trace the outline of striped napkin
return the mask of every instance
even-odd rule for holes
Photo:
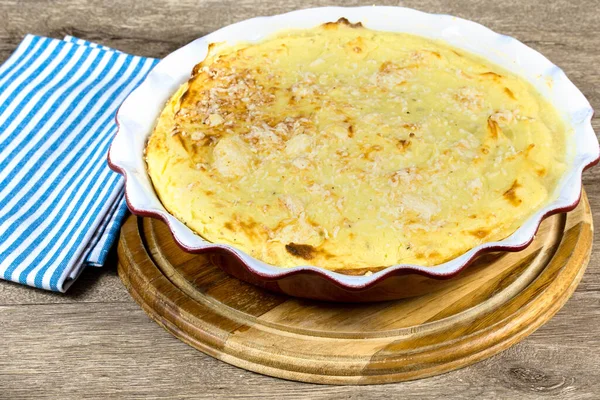
[[[86,265],[101,266],[118,234],[119,227],[127,211],[124,199],[122,178],[108,168],[106,157],[111,139],[116,132],[115,113],[122,101],[145,77],[158,60],[134,56],[69,36],[63,40],[27,35],[12,55],[0,68],[0,278],[53,291],[65,292]]]

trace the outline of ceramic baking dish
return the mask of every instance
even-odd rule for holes
[[[158,218],[167,223],[177,243],[187,251],[195,253],[210,252],[217,263],[229,273],[250,283],[295,296],[344,301],[365,301],[405,297],[429,290],[433,280],[447,279],[456,275],[480,255],[492,251],[518,251],[529,245],[533,239],[541,221],[550,215],[571,210],[578,204],[582,190],[581,174],[584,170],[599,161],[599,144],[591,125],[593,111],[588,101],[559,68],[539,53],[513,38],[496,33],[476,23],[447,15],[430,14],[406,8],[373,6],[352,8],[334,7],[307,9],[275,16],[254,18],[228,26],[196,40],[165,57],[149,74],[144,82],[128,96],[118,111],[116,118],[119,128],[109,152],[108,161],[111,167],[125,177],[126,196],[129,207],[134,214]],[[178,87],[188,79],[193,67],[207,55],[208,45],[214,42],[258,41],[278,31],[293,28],[309,28],[346,17],[351,23],[361,22],[368,29],[410,33],[434,39],[442,39],[451,45],[479,55],[527,80],[562,113],[567,126],[574,132],[568,140],[572,160],[558,185],[554,200],[539,209],[512,234],[503,240],[481,244],[458,257],[437,266],[394,265],[367,276],[355,276],[345,275],[313,266],[305,266],[283,269],[260,261],[232,246],[208,242],[166,211],[155,193],[145,165],[144,150],[145,144],[165,103]]]

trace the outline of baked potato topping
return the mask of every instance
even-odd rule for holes
[[[447,261],[484,242],[500,240],[514,232],[531,214],[550,201],[567,162],[566,127],[559,114],[529,82],[479,57],[437,41],[407,34],[375,31],[342,20],[311,29],[286,31],[257,43],[211,44],[208,56],[193,69],[191,77],[167,102],[146,147],[147,169],[157,193],[167,210],[208,241],[229,244],[269,264],[282,267],[312,265],[347,273],[361,273],[400,263],[433,266]]]

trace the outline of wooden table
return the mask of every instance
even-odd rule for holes
[[[363,387],[323,386],[285,381],[248,372],[210,358],[177,340],[149,319],[128,294],[116,275],[116,254],[105,268],[87,270],[65,296],[0,281],[0,398],[9,399],[38,397],[57,398],[107,397],[249,398],[364,398],[399,397],[408,399],[441,396],[448,398],[529,398],[600,399],[600,254],[599,250],[593,252],[587,272],[571,300],[550,322],[522,342],[497,356],[462,370],[431,378],[407,383]],[[192,40],[225,25],[253,16],[274,14],[302,7],[329,5],[335,1],[252,0],[234,1],[155,0],[146,2],[63,0],[50,3],[43,0],[19,1],[1,0],[0,6],[0,61],[5,60],[27,32],[58,38],[69,34],[139,55],[161,57]],[[382,1],[378,4],[400,4],[430,12],[448,13],[479,22],[499,32],[513,36],[541,52],[562,68],[596,108],[600,107],[600,17],[597,0],[561,1],[541,6],[534,0],[475,1],[411,0],[402,2]],[[584,179],[592,209],[596,211],[595,226],[600,225],[600,167],[585,173]],[[600,117],[593,120],[594,128],[600,133]],[[342,5],[359,5],[358,1],[338,2]]]

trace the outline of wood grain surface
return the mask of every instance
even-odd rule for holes
[[[130,216],[122,227],[118,248],[119,276],[137,303],[160,325],[184,342],[207,354],[236,366],[267,375],[304,382],[359,385],[397,382],[438,375],[485,359],[520,341],[550,319],[570,297],[584,273],[591,251],[593,233],[592,216],[585,193],[579,207],[567,214],[555,215],[543,221],[532,244],[520,252],[487,254],[481,257],[462,273],[438,286],[427,285],[430,292],[409,298],[367,304],[345,304],[294,298],[270,292],[227,275],[208,254],[191,254],[178,247],[167,225],[160,220]]]
[[[398,398],[413,399],[443,397],[448,399],[543,398],[572,399],[596,399],[600,397],[600,248],[597,236],[587,271],[572,298],[555,317],[525,340],[496,356],[467,368],[435,377],[403,383],[362,387],[304,384],[266,377],[231,366],[198,352],[175,338],[151,321],[129,295],[116,274],[116,258],[104,269],[88,269],[65,296],[0,281],[0,391],[1,399],[58,398],[261,398],[326,399]],[[268,15],[311,6],[373,4],[367,1],[165,0],[138,1],[78,0],[48,2],[43,0],[13,1],[0,0],[0,62],[8,57],[27,32],[59,38],[69,34],[141,55],[161,57],[193,39],[230,23],[259,15]],[[402,5],[430,12],[448,13],[479,22],[499,32],[513,36],[542,53],[563,69],[596,109],[600,107],[600,3],[595,0],[538,2],[534,0],[476,1],[411,0],[407,1],[378,1],[377,4]],[[596,226],[600,226],[600,167],[585,172],[584,178]],[[592,123],[596,131],[600,132],[600,118],[597,114]]]

